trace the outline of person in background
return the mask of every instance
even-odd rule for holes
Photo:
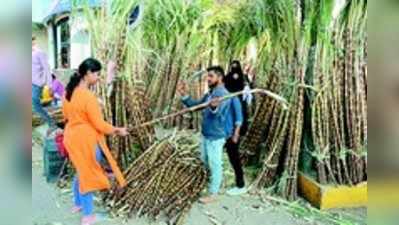
[[[227,136],[225,128],[226,116],[230,111],[229,107],[231,106],[230,100],[220,101],[222,97],[228,94],[228,92],[224,86],[222,81],[224,74],[223,69],[219,66],[214,66],[207,69],[207,80],[210,90],[199,100],[195,100],[189,96],[186,84],[182,82],[178,86],[177,92],[182,96],[183,105],[190,107],[204,103],[209,102],[209,107],[202,110],[202,127],[201,131],[202,135],[201,146],[201,159],[210,171],[210,180],[208,188],[209,195],[201,198],[199,202],[208,203],[215,201],[223,180],[223,163],[222,159],[223,153],[223,147],[226,141]]]
[[[254,70],[251,64],[247,63],[246,65],[245,63],[244,71],[245,85],[244,90],[248,90],[256,88],[255,84],[256,80],[256,75]],[[244,94],[243,96],[243,100],[247,103],[248,109],[248,116],[254,113],[256,109],[256,104],[253,104],[255,101],[256,100],[254,95],[250,94]]]
[[[227,128],[226,128],[230,135],[225,146],[229,157],[230,162],[234,170],[236,181],[236,187],[229,189],[226,193],[230,195],[238,195],[246,193],[245,182],[239,151],[240,137],[244,135],[248,128],[248,94],[244,94],[237,97],[233,102],[239,102],[234,104],[229,117],[228,118]],[[241,68],[239,61],[233,60],[230,66],[229,72],[224,78],[224,83],[228,91],[232,93],[246,90],[250,90],[247,80]]]
[[[225,77],[224,78],[224,83],[227,90],[232,93],[242,91],[245,89],[245,77],[243,72],[241,68],[240,62],[236,60],[234,60],[230,65],[229,71]],[[246,132],[248,128],[248,104],[244,99],[246,98],[245,95],[240,95],[239,97],[242,107],[243,119],[243,123],[240,130],[241,136],[245,135]]]
[[[57,107],[58,107],[61,105],[62,99],[63,98],[65,89],[63,84],[57,79],[55,74],[53,72],[52,77],[52,84],[51,88],[53,95],[53,105]]]
[[[44,109],[41,104],[41,99],[44,85],[51,87],[51,82],[52,82],[50,69],[46,53],[40,50],[36,42],[36,38],[32,36],[32,107],[35,112],[38,113],[41,118],[48,124],[49,128],[47,132],[47,137],[52,131],[56,130],[56,126],[55,122]]]
[[[251,65],[252,64],[246,63],[244,67],[244,77],[246,85],[250,86],[250,88],[254,88],[254,85],[256,77],[254,70]]]
[[[64,143],[71,161],[77,173],[73,181],[74,205],[71,212],[76,213],[82,211],[83,216],[81,221],[81,225],[90,225],[101,219],[99,216],[93,213],[93,192],[110,188],[110,183],[106,174],[99,161],[104,153],[106,159],[112,170],[116,179],[121,187],[126,186],[126,181],[110,151],[106,144],[105,135],[113,135],[124,136],[128,135],[127,129],[123,127],[115,127],[104,121],[100,105],[96,96],[89,88],[99,81],[99,73],[102,67],[100,62],[93,58],[88,58],[81,63],[77,72],[70,79],[66,87],[66,93],[63,100],[62,109],[65,120]]]
[[[240,129],[243,121],[242,108],[241,103],[238,97],[231,98],[231,103],[230,112],[227,114],[225,126],[227,135],[227,140],[225,146],[228,156],[231,165],[232,165],[235,175],[236,187],[230,189],[225,192],[229,195],[240,195],[246,193],[243,170],[242,168],[239,151]]]

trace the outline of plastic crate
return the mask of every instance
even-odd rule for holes
[[[58,151],[54,138],[46,138],[43,153],[44,175],[46,177],[46,181],[48,182],[52,182],[56,181],[57,178],[61,171],[64,160],[59,154]]]

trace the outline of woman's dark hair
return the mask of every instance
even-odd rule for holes
[[[79,66],[78,70],[72,75],[66,87],[66,98],[69,102],[70,101],[74,90],[79,84],[82,79],[86,76],[88,72],[97,72],[101,70],[102,68],[101,63],[96,59],[92,58],[88,58],[83,61]]]
[[[224,78],[224,82],[226,89],[230,92],[236,92],[244,90],[245,84],[245,77],[243,72],[241,66],[240,62],[237,60],[233,60],[230,65],[229,69],[229,73]],[[240,133],[242,136],[245,135],[248,129],[248,107],[247,103],[243,100],[243,96],[241,94],[238,98],[240,99],[242,108],[243,120],[243,124],[242,124],[240,129]],[[234,63],[237,66],[233,67]]]
[[[242,91],[244,88],[244,75],[241,66],[240,62],[237,60],[233,60],[230,64],[229,70],[228,74],[224,78],[224,82],[226,89],[230,92],[235,92]],[[238,66],[233,67],[234,64]],[[239,76],[237,77],[234,76]]]
[[[241,64],[238,60],[233,60],[230,64],[229,72],[235,72],[241,74],[243,73],[242,69]],[[234,67],[233,66],[234,64],[238,66]]]

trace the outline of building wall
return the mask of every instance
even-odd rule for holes
[[[31,1],[32,15],[32,22],[41,23],[43,22],[43,18],[45,17],[48,12],[50,5],[53,0],[33,0]]]
[[[68,20],[69,28],[69,36],[70,43],[69,56],[70,60],[68,68],[63,69],[76,69],[83,60],[91,56],[92,51],[91,50],[90,40],[90,36],[88,31],[87,22],[82,14],[73,14],[75,15]],[[47,25],[47,34],[48,46],[49,62],[52,68],[54,68],[56,63],[57,57],[60,57],[61,35],[60,29],[59,25],[55,26],[54,27],[52,23]],[[63,67],[59,64],[57,69],[61,69]],[[57,55],[55,55],[55,49],[57,45]],[[62,17],[55,18],[55,22]],[[55,31],[58,37],[53,36]],[[62,15],[63,18],[67,15]]]
[[[46,29],[48,44],[47,42],[48,50],[48,55],[50,67],[54,69],[56,64],[56,57],[54,51],[55,53],[55,41],[53,37],[54,33],[52,25],[51,25],[47,27],[47,31]]]
[[[90,37],[87,27],[88,26],[83,15],[75,14],[70,18],[68,22],[70,31],[70,35],[69,40],[70,47],[69,51],[70,57],[69,68],[76,69],[83,60],[91,56],[91,52]],[[50,23],[48,26],[48,40],[50,63],[53,68],[56,63],[54,62],[58,59],[55,57],[60,57],[61,36],[60,27],[58,26],[54,28]],[[57,52],[57,56],[54,56],[56,44],[58,47]],[[57,38],[54,38],[54,34],[55,30],[57,34]],[[61,69],[61,64],[57,66]]]
[[[90,37],[89,33],[87,29],[88,25],[86,21],[83,16],[84,15],[77,15],[72,18],[70,22],[71,24],[71,60],[71,68],[77,68],[82,61],[87,58],[91,56],[91,52]]]

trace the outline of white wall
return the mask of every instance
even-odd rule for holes
[[[78,16],[72,18],[70,22],[71,42],[71,68],[77,68],[82,61],[87,58],[91,56],[90,37],[90,36],[87,30],[87,23],[82,15],[78,15]]]
[[[68,21],[70,28],[70,69],[76,69],[83,60],[91,56],[90,36],[87,30],[87,24],[84,19],[83,15],[77,15],[72,18]],[[47,25],[48,47],[48,51],[49,61],[51,68],[55,68],[56,60],[54,53],[55,49],[55,45],[61,46],[61,36],[60,28],[59,26],[55,28],[57,31],[57,39],[54,38],[54,31],[52,25]],[[61,56],[60,55],[60,46],[57,51],[57,57]],[[60,68],[63,66],[59,65],[57,66]]]
[[[48,26],[46,27],[47,31],[47,36],[48,44],[47,51],[49,62],[50,67],[53,69],[55,68],[55,61],[54,50],[55,46],[54,42],[52,26]]]
[[[43,18],[46,16],[49,11],[49,8],[52,0],[33,0],[31,1],[32,13],[32,22],[42,23],[43,22]],[[7,7],[1,7],[3,8],[9,8]],[[12,3],[11,5],[13,5]],[[17,3],[16,5],[18,5]],[[8,10],[10,9],[6,9]]]

